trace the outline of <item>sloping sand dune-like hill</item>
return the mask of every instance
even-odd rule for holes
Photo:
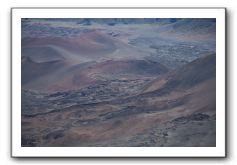
[[[164,66],[157,62],[153,62],[145,60],[128,60],[120,61],[110,60],[99,62],[92,62],[84,63],[80,64],[70,65],[63,61],[59,61],[45,62],[38,63],[28,60],[27,62],[23,62],[22,68],[23,80],[23,88],[28,89],[40,90],[53,92],[59,90],[59,91],[72,90],[78,89],[100,82],[100,81],[97,77],[105,76],[109,77],[113,76],[118,77],[121,75],[126,75],[126,77],[130,77],[128,75],[134,76],[139,75],[137,76],[145,75],[147,76],[152,75],[154,76],[161,75],[167,72],[169,70]],[[35,68],[31,71],[30,68]]]
[[[204,57],[198,59],[182,67],[181,68],[171,72],[161,78],[157,79],[152,82],[145,88],[144,92],[149,92],[159,90],[167,90],[167,91],[176,89],[180,88],[185,89],[187,89],[205,81],[215,77],[216,71],[216,59],[215,54],[211,54],[213,55],[208,55]]]
[[[22,41],[22,47],[43,46],[51,45],[59,47],[78,54],[90,56],[89,55],[95,56],[93,55],[98,55],[110,53],[116,50],[116,48],[114,44],[113,45],[114,42],[110,37],[97,31],[91,31],[93,32],[88,32],[84,33],[79,36],[71,37],[52,37],[32,38],[24,38]]]

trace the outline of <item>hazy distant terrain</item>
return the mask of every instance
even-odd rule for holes
[[[178,19],[174,18],[166,19],[125,19],[121,18],[101,19],[62,19],[57,19],[22,19],[21,67],[22,79],[22,131],[22,146],[70,146],[74,147],[87,146],[143,146],[147,147],[160,146],[194,146],[216,146],[216,36],[216,19]]]

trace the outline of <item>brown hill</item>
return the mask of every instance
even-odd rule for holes
[[[215,54],[211,54],[213,55],[208,55],[204,57],[198,59],[184,66],[177,70],[173,71],[162,77],[155,80],[149,84],[148,84],[144,90],[144,92],[149,92],[154,91],[158,92],[163,93],[178,89],[187,89],[199,84],[200,83],[205,81],[209,79],[215,78],[216,72],[216,58]]]
[[[93,66],[91,66],[91,72],[97,73],[110,74],[148,74],[159,75],[167,72],[168,70],[165,66],[157,62],[150,61],[146,60],[117,60],[119,61],[112,60],[108,60],[97,64]]]
[[[53,45],[54,46],[60,47],[69,51],[72,52],[83,55],[90,55],[94,56],[95,55],[99,55],[111,53],[116,50],[113,39],[109,37],[109,36],[96,31],[92,31],[94,32],[89,32],[81,34],[80,36],[70,37],[52,37],[32,38],[24,38],[22,41],[22,48],[26,47],[43,46]]]
[[[69,65],[65,62],[61,61],[56,61],[37,63],[32,61],[29,57],[24,57],[22,64],[22,80],[23,88],[28,89],[40,90],[47,91],[58,91],[73,90],[82,88],[96,83],[101,81],[98,77],[106,76],[107,78],[111,77],[115,77],[119,78],[120,75],[125,75],[129,78],[128,74],[132,76],[141,75],[151,75],[155,76],[163,74],[169,70],[161,64],[154,62],[143,60],[130,60],[118,61],[110,60],[102,62],[91,62],[73,65]]]

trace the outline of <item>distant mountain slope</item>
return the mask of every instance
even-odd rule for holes
[[[179,21],[174,24],[173,25],[174,30],[176,30],[180,32],[194,32],[208,33],[215,33],[216,20],[214,19],[209,19],[198,18],[194,19],[183,19]]]
[[[200,40],[215,40],[216,32],[216,21],[215,19],[205,18],[207,19],[199,18],[201,19],[197,18],[193,19],[189,18],[191,19],[182,19],[172,24],[169,24],[164,26],[159,29],[159,33],[162,35],[164,35],[167,37],[171,37],[179,39],[186,39],[199,41]]]
[[[166,24],[173,23],[181,19],[179,18],[65,18],[67,19],[61,18],[45,18],[41,19],[30,19],[33,20],[37,20],[54,21],[71,22],[75,22],[79,24],[90,25],[94,23],[101,24],[107,24],[112,26],[116,24],[145,24],[149,23]],[[23,22],[26,23],[30,20],[28,19],[23,19]]]

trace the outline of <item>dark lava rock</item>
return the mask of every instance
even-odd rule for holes
[[[190,117],[191,120],[199,121],[206,120],[210,118],[210,116],[206,114],[199,113],[197,114],[192,114]]]
[[[49,139],[57,139],[64,136],[64,132],[63,134],[64,131],[62,130],[58,130],[56,131],[48,133],[45,137],[44,135],[44,139],[48,140]]]
[[[79,120],[75,121],[73,124],[73,126],[87,125],[89,125],[97,123],[97,122],[100,120],[95,118],[93,119]]]
[[[198,114],[192,114],[188,116],[183,116],[175,119],[171,122],[177,123],[184,124],[190,121],[201,121],[209,119],[210,117],[209,115],[200,113],[196,113]]]
[[[163,136],[168,136],[168,134],[169,133],[165,132],[164,131]]]
[[[35,147],[37,143],[37,140],[31,137],[22,137],[21,139],[21,143],[22,147]]]
[[[177,118],[173,120],[173,122],[178,123],[180,123],[184,124],[188,122],[189,121],[187,117],[182,117],[184,116]]]

